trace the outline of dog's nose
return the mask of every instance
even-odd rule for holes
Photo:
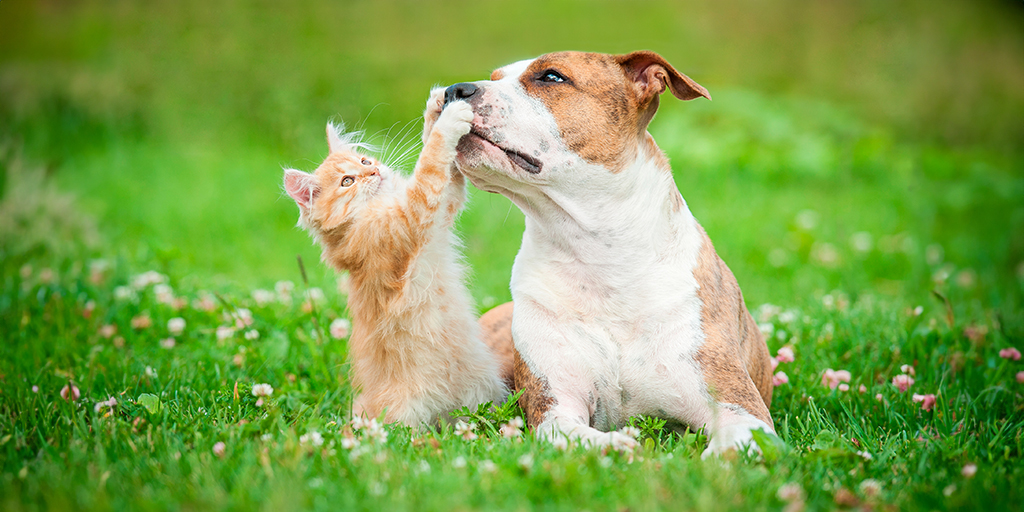
[[[469,98],[478,92],[479,88],[473,84],[469,83],[459,83],[449,87],[445,90],[444,101],[445,105],[454,101],[467,99]]]

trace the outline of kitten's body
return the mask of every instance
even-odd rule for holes
[[[457,141],[468,132],[473,113],[465,102],[450,103],[443,112],[435,92],[425,114],[424,147],[409,181],[374,159],[357,153],[359,146],[328,125],[330,154],[313,175],[289,169],[285,173],[286,190],[300,206],[300,223],[322,244],[322,260],[336,269],[349,271],[351,288],[348,304],[354,324],[349,349],[354,384],[363,391],[353,405],[354,413],[375,417],[386,410],[386,422],[399,421],[411,426],[435,422],[457,408],[505,398],[507,389],[499,376],[499,360],[481,340],[469,292],[464,285],[465,270],[456,251],[460,243],[450,228],[465,199],[464,178],[452,167]]]

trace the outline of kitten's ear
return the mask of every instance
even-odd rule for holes
[[[348,145],[341,135],[344,129],[344,126],[335,125],[334,123],[328,122],[326,126],[326,131],[330,154],[333,153],[345,151]]]
[[[310,209],[315,199],[319,193],[319,187],[317,184],[315,175],[293,169],[286,169],[284,176],[285,189],[288,194],[301,208]]]

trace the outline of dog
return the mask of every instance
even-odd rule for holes
[[[666,89],[681,100],[711,97],[705,88],[678,71],[656,52],[642,51],[621,55],[574,52],[552,53],[499,68],[486,80],[452,85],[445,90],[445,101],[466,100],[475,111],[471,131],[458,142],[457,168],[479,189],[505,195],[525,213],[525,232],[511,275],[512,302],[488,312],[480,320],[491,345],[512,342],[514,383],[529,425],[544,438],[564,436],[581,444],[631,450],[637,440],[617,430],[631,416],[641,414],[663,418],[675,427],[706,428],[711,438],[703,457],[735,449],[758,449],[751,433],[757,429],[775,433],[769,409],[772,392],[770,354],[760,331],[746,307],[739,286],[675,186],[669,161],[646,130]]]

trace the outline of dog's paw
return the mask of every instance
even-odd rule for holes
[[[434,130],[438,131],[441,136],[450,141],[455,142],[464,135],[469,133],[474,116],[474,113],[471,106],[466,101],[456,101],[448,104],[443,110],[434,126]]]
[[[579,440],[582,445],[594,448],[608,448],[623,452],[632,452],[639,444],[634,437],[618,431],[608,432],[600,432],[596,430],[592,432],[580,433]]]
[[[701,458],[706,459],[712,456],[723,456],[727,457],[732,453],[739,451],[752,455],[761,453],[761,449],[753,439],[751,428],[746,425],[733,425],[724,427],[713,433],[707,449],[702,453]]]

